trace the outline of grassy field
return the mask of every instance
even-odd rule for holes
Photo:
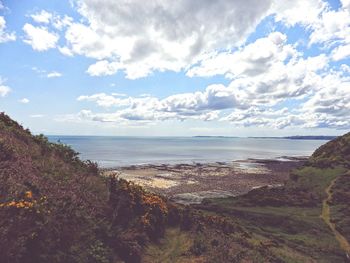
[[[189,253],[194,241],[189,232],[181,231],[180,228],[168,228],[165,233],[164,237],[156,244],[150,244],[146,249],[144,254],[143,263],[171,263],[194,262],[204,262],[204,259],[201,257],[191,256]]]
[[[251,234],[256,239],[256,243],[269,244],[266,248],[274,255],[282,261],[288,262],[345,262],[343,252],[340,248],[332,232],[323,221],[320,217],[321,211],[321,207],[310,208],[288,207],[234,207],[230,206],[225,202],[225,210],[221,210],[223,215],[233,218]],[[292,261],[297,258],[300,260]],[[222,203],[216,205],[222,206]],[[211,208],[206,209],[211,211]]]
[[[204,204],[196,206],[209,215],[218,214],[230,218],[246,229],[251,236],[255,237],[255,243],[268,243],[269,245],[265,248],[276,258],[282,262],[346,262],[345,254],[337,241],[337,237],[321,216],[323,207],[321,202],[328,198],[326,190],[335,180],[347,170],[342,166],[324,169],[310,166],[294,171],[294,180],[292,180],[282,189],[274,191],[253,191],[245,196],[233,198],[212,199],[206,200]],[[310,203],[310,197],[315,201]],[[331,218],[331,214],[328,214],[328,218]],[[271,203],[279,205],[270,205]]]

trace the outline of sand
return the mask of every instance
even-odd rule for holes
[[[239,161],[210,163],[176,164],[165,164],[157,165],[153,164],[141,165],[136,165],[104,170],[103,173],[106,176],[117,173],[120,178],[132,181],[150,191],[163,195],[176,202],[184,204],[200,203],[205,198],[223,197],[240,195],[246,193],[252,189],[265,186],[276,187],[280,187],[288,180],[290,170],[299,167],[305,162],[306,158],[284,157],[274,160],[260,160],[252,159]]]

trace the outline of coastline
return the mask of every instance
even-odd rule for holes
[[[101,169],[104,176],[108,176],[111,174],[117,174],[119,178],[131,181],[143,187],[147,190],[164,196],[175,202],[183,204],[199,204],[205,198],[227,197],[241,195],[248,192],[253,189],[266,186],[271,187],[281,187],[288,180],[290,171],[304,164],[308,157],[283,156],[283,157],[272,159],[255,159],[237,160],[229,162],[186,163],[172,164],[167,163],[159,164],[145,164]]]

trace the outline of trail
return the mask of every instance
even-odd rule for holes
[[[327,196],[323,201],[322,212],[321,216],[325,222],[330,228],[335,236],[339,243],[341,248],[345,251],[348,260],[350,260],[350,245],[346,238],[338,231],[336,229],[335,224],[331,222],[330,209],[329,203],[332,198],[332,194],[331,189],[334,185],[336,180],[335,178],[334,180],[332,180],[330,185],[325,189]]]

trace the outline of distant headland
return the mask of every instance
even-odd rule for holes
[[[246,138],[263,139],[282,139],[301,140],[332,140],[339,136],[333,136],[315,135],[311,135],[303,136],[297,135],[295,136],[287,136],[281,137],[277,136],[275,137],[271,136],[267,137],[261,136],[256,136],[248,137]],[[234,136],[192,136],[195,138],[242,138],[244,137]]]

